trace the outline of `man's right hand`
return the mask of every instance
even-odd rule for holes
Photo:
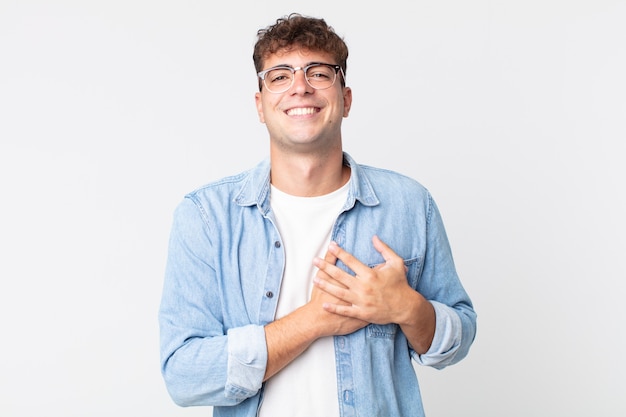
[[[345,302],[325,292],[314,286],[311,294],[311,298],[309,302],[288,315],[265,326],[266,341],[268,352],[268,358],[264,380],[269,379],[297,357],[316,340],[321,337],[349,334],[367,325],[367,322],[357,319],[339,315],[326,311],[323,307],[325,303],[341,304]],[[327,252],[324,259],[330,263],[335,263],[337,259],[331,254]],[[323,272],[318,270],[317,274],[329,280],[334,280]]]
[[[337,298],[323,291],[316,286],[312,288],[311,298],[308,304],[320,315],[314,318],[321,329],[321,337],[325,336],[344,335],[351,333],[369,324],[361,320],[331,313],[324,310],[323,305],[326,303],[349,305],[346,301]],[[346,287],[321,270],[318,270],[316,275],[339,286]],[[327,251],[324,260],[335,265],[337,258],[332,254]]]

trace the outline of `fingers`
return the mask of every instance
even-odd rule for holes
[[[335,242],[331,242],[328,251],[332,253],[336,258],[340,260],[358,276],[366,275],[370,270],[368,266],[364,264],[355,257],[350,253],[346,251],[342,248]]]
[[[389,261],[398,255],[385,243],[375,234],[372,239],[373,244],[375,248],[383,257],[385,261]]]
[[[336,280],[333,276],[329,274],[330,266],[334,266],[336,264],[337,258],[334,254],[327,250],[323,262],[318,259],[314,259],[314,264],[318,267],[318,271],[316,275],[317,278],[321,278],[328,281],[333,284],[346,288],[342,283]],[[319,282],[319,279],[314,280]]]
[[[361,262],[351,254],[343,249],[335,242],[331,242],[327,254],[330,253],[336,257],[334,264],[338,258],[358,276],[363,276],[369,273],[370,269],[369,267]],[[394,265],[399,264],[403,265],[404,263],[401,257],[395,253],[392,249],[377,236],[375,235],[372,239],[374,248],[379,252],[385,261],[385,263]]]
[[[314,259],[314,263],[318,270],[315,281],[318,286],[338,297],[343,298],[346,294],[342,291],[338,291],[337,287],[344,289],[356,289],[359,285],[376,278],[378,271],[390,270],[406,273],[407,269],[402,258],[398,255],[385,243],[378,236],[374,236],[372,240],[374,247],[381,255],[386,262],[371,268],[362,262],[357,258],[342,248],[335,242],[331,242],[323,260],[319,258]],[[341,260],[354,274],[354,276],[340,268],[336,266],[337,260]],[[360,279],[355,281],[355,276]]]
[[[328,312],[369,322],[377,322],[384,323],[389,322],[389,313],[397,304],[398,296],[408,285],[406,278],[407,269],[402,258],[378,237],[374,236],[372,240],[373,246],[381,255],[385,262],[372,268],[342,248],[336,242],[331,242],[324,259],[317,258],[313,261],[319,270],[314,279],[315,286],[327,294],[336,298],[339,302],[325,300],[323,307]],[[339,260],[354,273],[354,275],[335,264]]]
[[[356,308],[351,305],[345,305],[329,303],[324,303],[322,308],[328,312],[346,317],[350,317],[357,318],[357,313]]]
[[[385,260],[387,264],[394,264],[394,265],[398,264],[403,266],[406,271],[406,267],[402,258],[385,243],[377,236],[375,235],[372,240],[375,248],[382,256]]]
[[[325,261],[331,264],[335,264],[337,260],[337,258],[332,252],[328,251],[327,251],[324,258]]]
[[[316,286],[331,295],[347,302],[351,302],[346,298],[347,291],[350,287],[350,279],[354,279],[347,273],[335,266],[319,259],[319,258],[314,261],[319,270],[313,280]]]

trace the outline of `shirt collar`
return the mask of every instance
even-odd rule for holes
[[[239,192],[235,198],[235,203],[242,206],[248,206],[257,205],[263,214],[268,213],[270,206],[269,202],[270,184],[270,162],[269,157],[250,170]],[[380,203],[373,188],[365,172],[361,166],[357,164],[354,160],[348,153],[344,152],[343,156],[345,164],[351,168],[351,175],[348,196],[344,209],[347,210],[353,207],[357,201],[367,206],[374,206]]]

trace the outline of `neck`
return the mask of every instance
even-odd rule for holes
[[[338,189],[350,179],[350,168],[343,165],[343,154],[340,148],[339,150],[322,155],[301,154],[303,155],[291,154],[287,156],[282,154],[271,152],[271,184],[285,193],[295,196],[310,197],[325,195]]]

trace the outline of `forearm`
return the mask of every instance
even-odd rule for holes
[[[229,330],[227,335],[198,337],[185,337],[183,332],[171,332],[175,329],[168,326],[164,327],[162,333],[162,371],[169,393],[177,404],[186,406],[195,405],[234,405],[256,394],[261,387],[266,361],[265,339],[262,327],[250,325]]]
[[[409,300],[405,305],[409,307],[403,310],[406,312],[397,320],[397,323],[406,337],[410,345],[417,353],[422,354],[426,353],[430,348],[435,334],[436,326],[436,318],[435,311],[431,303],[420,294],[411,289],[407,291],[407,297]]]
[[[318,337],[319,332],[315,327],[315,319],[307,319],[306,305],[288,315],[265,326],[265,337],[268,353],[264,381],[270,378],[277,373],[306,350]]]
[[[167,390],[175,403],[182,406],[205,405],[214,405],[217,400],[213,394],[220,392],[223,399],[223,391],[227,374],[226,336],[210,339],[200,338],[191,339],[179,346],[168,356],[166,352],[162,352],[162,373]]]
[[[367,322],[357,319],[329,313],[322,306],[329,301],[338,302],[334,298],[314,288],[309,302],[288,315],[265,326],[265,336],[267,347],[267,363],[264,380],[269,379],[305,351],[318,338],[329,336],[349,334],[365,326]]]
[[[413,355],[416,362],[425,366],[431,366],[435,368],[440,369],[458,362],[466,356],[474,338],[475,334],[475,316],[474,311],[463,305],[458,305],[451,307],[436,301],[430,301],[435,310],[436,320],[436,331],[430,348],[426,353],[418,355]]]

